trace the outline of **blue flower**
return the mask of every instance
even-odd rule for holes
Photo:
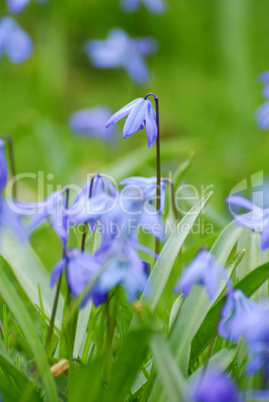
[[[5,17],[0,20],[0,57],[5,52],[12,63],[20,63],[27,59],[32,54],[33,48],[32,41],[30,37],[18,24],[13,18],[9,17]]]
[[[262,84],[266,84],[265,85],[263,89],[263,94],[266,99],[268,99],[269,97],[269,71],[267,71],[265,72],[261,74],[260,73],[259,79]]]
[[[217,261],[213,255],[209,252],[205,250],[201,250],[197,255],[190,265],[184,270],[178,282],[175,287],[175,291],[177,294],[180,290],[182,292],[184,297],[188,296],[192,288],[195,284],[199,283],[204,286],[211,300],[216,297],[218,291],[220,279],[224,279],[228,282],[228,278],[226,273],[224,269]]]
[[[137,10],[141,4],[144,4],[148,9],[150,11],[157,14],[161,14],[164,10],[165,6],[165,3],[161,0],[122,0],[121,3],[121,7],[127,12],[133,12]]]
[[[96,279],[92,289],[86,298],[87,302],[91,297],[96,305],[102,304],[106,297],[106,292],[101,292],[98,285],[98,277],[101,271],[101,268],[99,263],[95,257],[78,249],[72,248],[66,251],[63,257],[55,266],[51,275],[51,287],[55,284],[62,273],[66,268],[66,275],[69,288],[72,294],[75,298],[82,294],[91,280]],[[84,299],[82,306],[86,304]]]
[[[8,7],[11,12],[15,14],[19,13],[29,4],[29,0],[6,0]]]
[[[146,131],[148,143],[148,147],[151,148],[157,139],[158,131],[156,120],[156,113],[151,102],[147,99],[143,98],[139,98],[134,100],[122,108],[111,117],[108,121],[106,127],[108,127],[114,124],[127,115],[128,115],[124,125],[123,132],[123,138],[127,138],[146,126]]]
[[[252,202],[240,196],[234,195],[227,198],[226,201],[230,206],[234,205],[248,210],[252,212],[250,213],[238,215],[235,217],[234,222],[239,226],[245,227],[257,231],[261,233],[261,249],[264,250],[269,248],[269,208],[263,209],[257,206]]]
[[[39,226],[44,220],[48,220],[51,224],[55,232],[61,240],[65,248],[67,241],[69,233],[68,222],[66,211],[66,195],[62,191],[58,190],[52,193],[43,201],[38,203],[26,204],[18,204],[21,210],[32,210],[32,216],[28,231],[31,232]]]
[[[100,276],[99,283],[99,289],[103,295],[103,293],[107,293],[116,286],[122,284],[126,291],[129,301],[133,302],[139,293],[144,291],[146,287],[148,277],[148,273],[145,268],[145,262],[141,260],[141,259],[133,246],[130,242],[119,248],[112,247],[114,248],[109,251],[109,255],[106,254],[102,248],[100,253],[104,253],[106,259],[103,263],[105,269]]]
[[[95,173],[78,194],[72,206],[70,206],[67,213],[69,217],[69,224],[73,226],[82,223],[89,222],[93,232],[95,230],[97,223],[101,215],[111,209],[117,200],[118,195],[118,191],[112,183],[106,176]]]
[[[239,393],[237,387],[231,378],[228,378],[226,373],[223,373],[215,369],[208,370],[204,373],[202,373],[201,377],[197,379],[195,383],[191,386],[193,397],[195,402],[239,402]]]
[[[265,375],[268,379],[269,375],[269,319],[268,321],[269,313],[269,305],[268,301],[264,301],[259,304],[257,304],[256,308],[249,311],[247,315],[244,315],[238,324],[238,329],[243,337],[250,353],[250,359],[247,366],[247,374],[250,375],[264,368]]]
[[[156,194],[156,177],[147,178],[141,177],[135,176],[137,177],[130,177],[126,179],[125,179],[119,184],[122,186],[128,186],[128,188],[141,189],[143,192],[145,200],[147,200],[154,203],[155,206]],[[163,210],[165,203],[166,181],[163,179],[161,179],[161,211]]]
[[[5,142],[0,138],[0,234],[2,234],[3,229],[9,229],[17,236],[19,240],[24,241],[27,239],[26,233],[20,221],[20,218],[25,215],[17,210],[17,205],[16,201],[7,199],[3,194],[3,191],[6,185],[8,177],[8,169],[5,154]]]
[[[89,136],[107,141],[111,140],[117,133],[118,129],[115,127],[106,128],[107,121],[111,115],[110,109],[105,107],[95,107],[97,108],[86,109],[78,111],[72,114],[70,118],[70,126],[73,131]]]
[[[221,312],[222,316],[219,322],[218,327],[218,331],[221,336],[225,339],[229,339],[233,341],[233,342],[237,342],[239,338],[242,334],[240,330],[240,325],[241,321],[245,319],[248,315],[248,313],[252,311],[256,308],[257,304],[244,295],[244,293],[240,290],[233,290],[228,294],[226,302]]]
[[[12,13],[16,14],[20,13],[29,3],[29,0],[6,0],[9,9]],[[43,3],[47,0],[37,0],[39,4],[40,3]]]
[[[85,48],[86,53],[90,58],[93,65],[99,68],[116,68],[120,67],[124,68],[133,81],[142,84],[148,82],[148,70],[144,58],[144,56],[152,54],[156,51],[156,42],[151,38],[139,38],[131,39],[123,29],[115,28],[109,32],[107,40],[92,40],[87,42]]]
[[[257,122],[260,129],[265,130],[269,128],[269,101],[266,102],[260,106],[256,112]]]

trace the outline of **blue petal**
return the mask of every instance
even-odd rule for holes
[[[152,104],[148,99],[147,101],[147,105],[145,118],[146,122],[146,128],[148,143],[148,147],[151,148],[157,139],[158,131],[156,120],[156,114]]]
[[[142,98],[135,104],[127,118],[123,129],[123,138],[126,138],[132,135],[140,129],[144,122],[145,118],[145,113],[147,104],[144,98]]]
[[[53,287],[55,283],[63,271],[65,267],[66,261],[66,260],[67,259],[63,258],[55,265],[51,274],[51,286]]]
[[[227,197],[225,201],[228,204],[239,206],[248,210],[251,211],[257,208],[258,208],[254,203],[243,197],[238,195],[234,195]]]
[[[106,125],[107,129],[110,125],[114,124],[127,115],[138,102],[139,102],[144,99],[142,98],[137,98],[122,108],[117,112],[113,115],[111,117],[108,121]]]

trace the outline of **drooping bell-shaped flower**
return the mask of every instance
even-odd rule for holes
[[[128,115],[124,125],[123,132],[123,138],[126,138],[132,135],[138,131],[146,127],[146,131],[148,143],[148,147],[151,148],[157,139],[158,131],[156,120],[156,113],[152,104],[148,99],[143,98],[139,98],[134,100],[122,108],[111,117],[108,121],[106,127],[108,127],[114,124],[127,115]]]
[[[95,107],[95,108],[80,110],[74,113],[70,117],[70,126],[73,131],[83,135],[106,141],[110,141],[118,132],[118,128],[115,126],[106,129],[106,124],[108,120],[111,115],[111,110],[106,107]]]
[[[216,296],[219,288],[219,284],[221,279],[225,279],[228,285],[228,278],[226,273],[223,267],[218,263],[213,254],[205,250],[201,250],[194,259],[189,266],[185,268],[178,282],[175,287],[175,292],[177,293],[181,291],[184,297],[188,296],[193,286],[198,283],[204,286],[210,299],[214,299]]]
[[[229,205],[232,212],[231,206],[241,207],[250,211],[250,213],[241,214],[237,214],[235,217],[234,222],[239,226],[245,227],[257,231],[261,233],[261,249],[264,250],[269,248],[269,208],[262,209],[250,201],[240,196],[234,195],[227,198],[226,201]]]
[[[221,314],[222,315],[218,325],[218,331],[221,336],[225,339],[229,339],[233,341],[233,342],[237,342],[239,338],[242,334],[240,330],[240,325],[242,321],[247,318],[248,314],[256,309],[257,305],[258,304],[246,297],[241,290],[236,289],[229,292],[229,293]]]
[[[3,17],[0,21],[0,58],[5,52],[9,60],[13,63],[21,63],[31,56],[33,50],[33,46],[32,41],[30,37],[18,24],[13,18],[9,17]]]
[[[269,319],[268,321],[269,313],[269,305],[268,301],[263,301],[259,303],[258,302],[256,307],[243,316],[238,324],[238,330],[244,339],[250,353],[250,358],[248,362],[247,369],[247,374],[251,375],[252,374],[262,369],[264,370],[265,377],[268,379],[269,377]]]
[[[74,298],[75,298],[82,294],[86,289],[90,281],[95,279],[93,286],[86,298],[86,300],[93,299],[93,300],[97,306],[104,301],[106,296],[106,292],[100,292],[98,278],[101,271],[101,267],[98,261],[94,256],[75,248],[71,248],[66,251],[63,257],[54,267],[51,276],[51,286],[54,286],[61,274],[66,270],[66,276],[69,288]],[[85,300],[83,304],[85,304]]]
[[[150,38],[130,38],[128,34],[123,30],[118,28],[115,28],[110,31],[106,40],[92,40],[87,42],[85,48],[86,53],[90,58],[93,65],[99,68],[116,68],[120,67],[124,68],[127,73],[131,78],[135,82],[142,84],[148,82],[148,69],[144,59],[144,55],[150,55],[156,51],[156,43],[154,39]]]
[[[203,373],[202,373],[200,377],[192,384],[190,393],[192,394],[193,400],[195,402],[238,402],[240,399],[239,392],[236,385],[232,379],[227,376],[227,374],[220,371],[216,369],[209,369]]]
[[[6,0],[8,7],[11,12],[15,14],[19,13],[29,4],[29,0]]]
[[[140,189],[144,192],[143,193],[145,200],[146,200],[155,204],[156,200],[156,177],[147,178],[143,177],[139,177],[137,176],[135,177],[131,177],[127,178],[120,182],[121,187],[122,186],[128,186],[128,188],[133,189]],[[164,207],[165,203],[166,181],[162,179],[161,180],[161,206],[160,210],[162,211]]]

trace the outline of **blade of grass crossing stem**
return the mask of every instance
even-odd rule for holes
[[[198,202],[183,218],[176,227],[174,231],[165,244],[159,257],[152,271],[149,280],[152,290],[149,295],[143,294],[141,298],[141,302],[146,302],[153,311],[156,308],[171,272],[177,256],[185,240],[197,218],[214,192],[211,192]]]

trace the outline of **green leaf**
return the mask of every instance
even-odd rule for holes
[[[169,346],[161,335],[155,335],[151,342],[151,349],[158,374],[164,390],[166,394],[169,401],[174,402],[182,401],[186,399],[187,386],[186,381],[176,363],[173,356]],[[149,402],[154,402],[158,400],[158,398],[153,391],[149,399]]]
[[[27,310],[12,284],[6,275],[3,268],[3,261],[2,264],[2,268],[0,276],[0,294],[10,310],[24,335],[29,350],[33,355],[43,383],[46,394],[48,400],[57,401],[58,399],[55,383],[50,370],[44,348],[36,331],[36,329]]]
[[[222,303],[222,298],[216,303],[215,303],[209,311],[206,317],[192,342],[191,359],[190,361],[192,365],[202,352],[208,345],[212,336],[217,321],[219,316]],[[251,297],[256,290],[269,278],[269,263],[266,263],[257,268],[250,273],[234,287],[240,289],[247,295],[245,296]]]
[[[106,401],[109,402],[113,400],[122,401],[124,400],[130,391],[138,372],[146,356],[151,336],[152,336],[152,330],[147,328],[137,329],[132,331],[127,334],[122,345],[119,349],[117,357],[112,367],[112,373],[106,392],[102,401]]]
[[[87,328],[88,323],[92,308],[92,303],[90,300],[87,305],[79,312],[78,320],[76,330],[75,340],[74,345],[73,355],[76,359],[77,358],[79,354],[86,334]]]
[[[2,395],[8,400],[12,393],[14,399],[9,399],[9,400],[26,401],[41,401],[41,398],[38,393],[36,384],[30,380],[27,376],[20,372],[15,364],[12,360],[4,346],[3,343],[0,343],[0,366],[3,371],[0,375],[0,387]]]
[[[237,348],[226,348],[217,353],[210,358],[208,362],[208,366],[207,369],[217,369],[221,371],[223,371],[227,369],[233,361],[235,357],[237,352]],[[197,380],[203,372],[204,366],[202,366],[194,372],[187,380],[189,384],[191,384]]]
[[[47,316],[50,317],[54,298],[55,290],[50,287],[50,277],[44,266],[42,264],[29,243],[21,243],[6,230],[1,237],[0,253],[4,259],[10,266],[29,299],[30,299],[34,306],[36,305],[40,307],[40,302],[38,288],[38,283],[42,288],[42,298],[44,311]],[[55,321],[56,328],[61,328],[63,307],[63,297],[60,295]]]
[[[221,264],[224,266],[228,258],[240,236],[243,230],[243,228],[237,226],[232,222],[226,226],[222,231],[212,247],[211,251],[215,256],[219,262]]]
[[[195,221],[211,197],[214,192],[211,192],[198,202],[183,218],[178,224],[164,246],[150,276],[149,280],[152,290],[150,294],[151,295],[143,294],[141,298],[141,302],[146,302],[152,310],[155,310],[168,280],[177,256],[187,236],[190,232]]]

